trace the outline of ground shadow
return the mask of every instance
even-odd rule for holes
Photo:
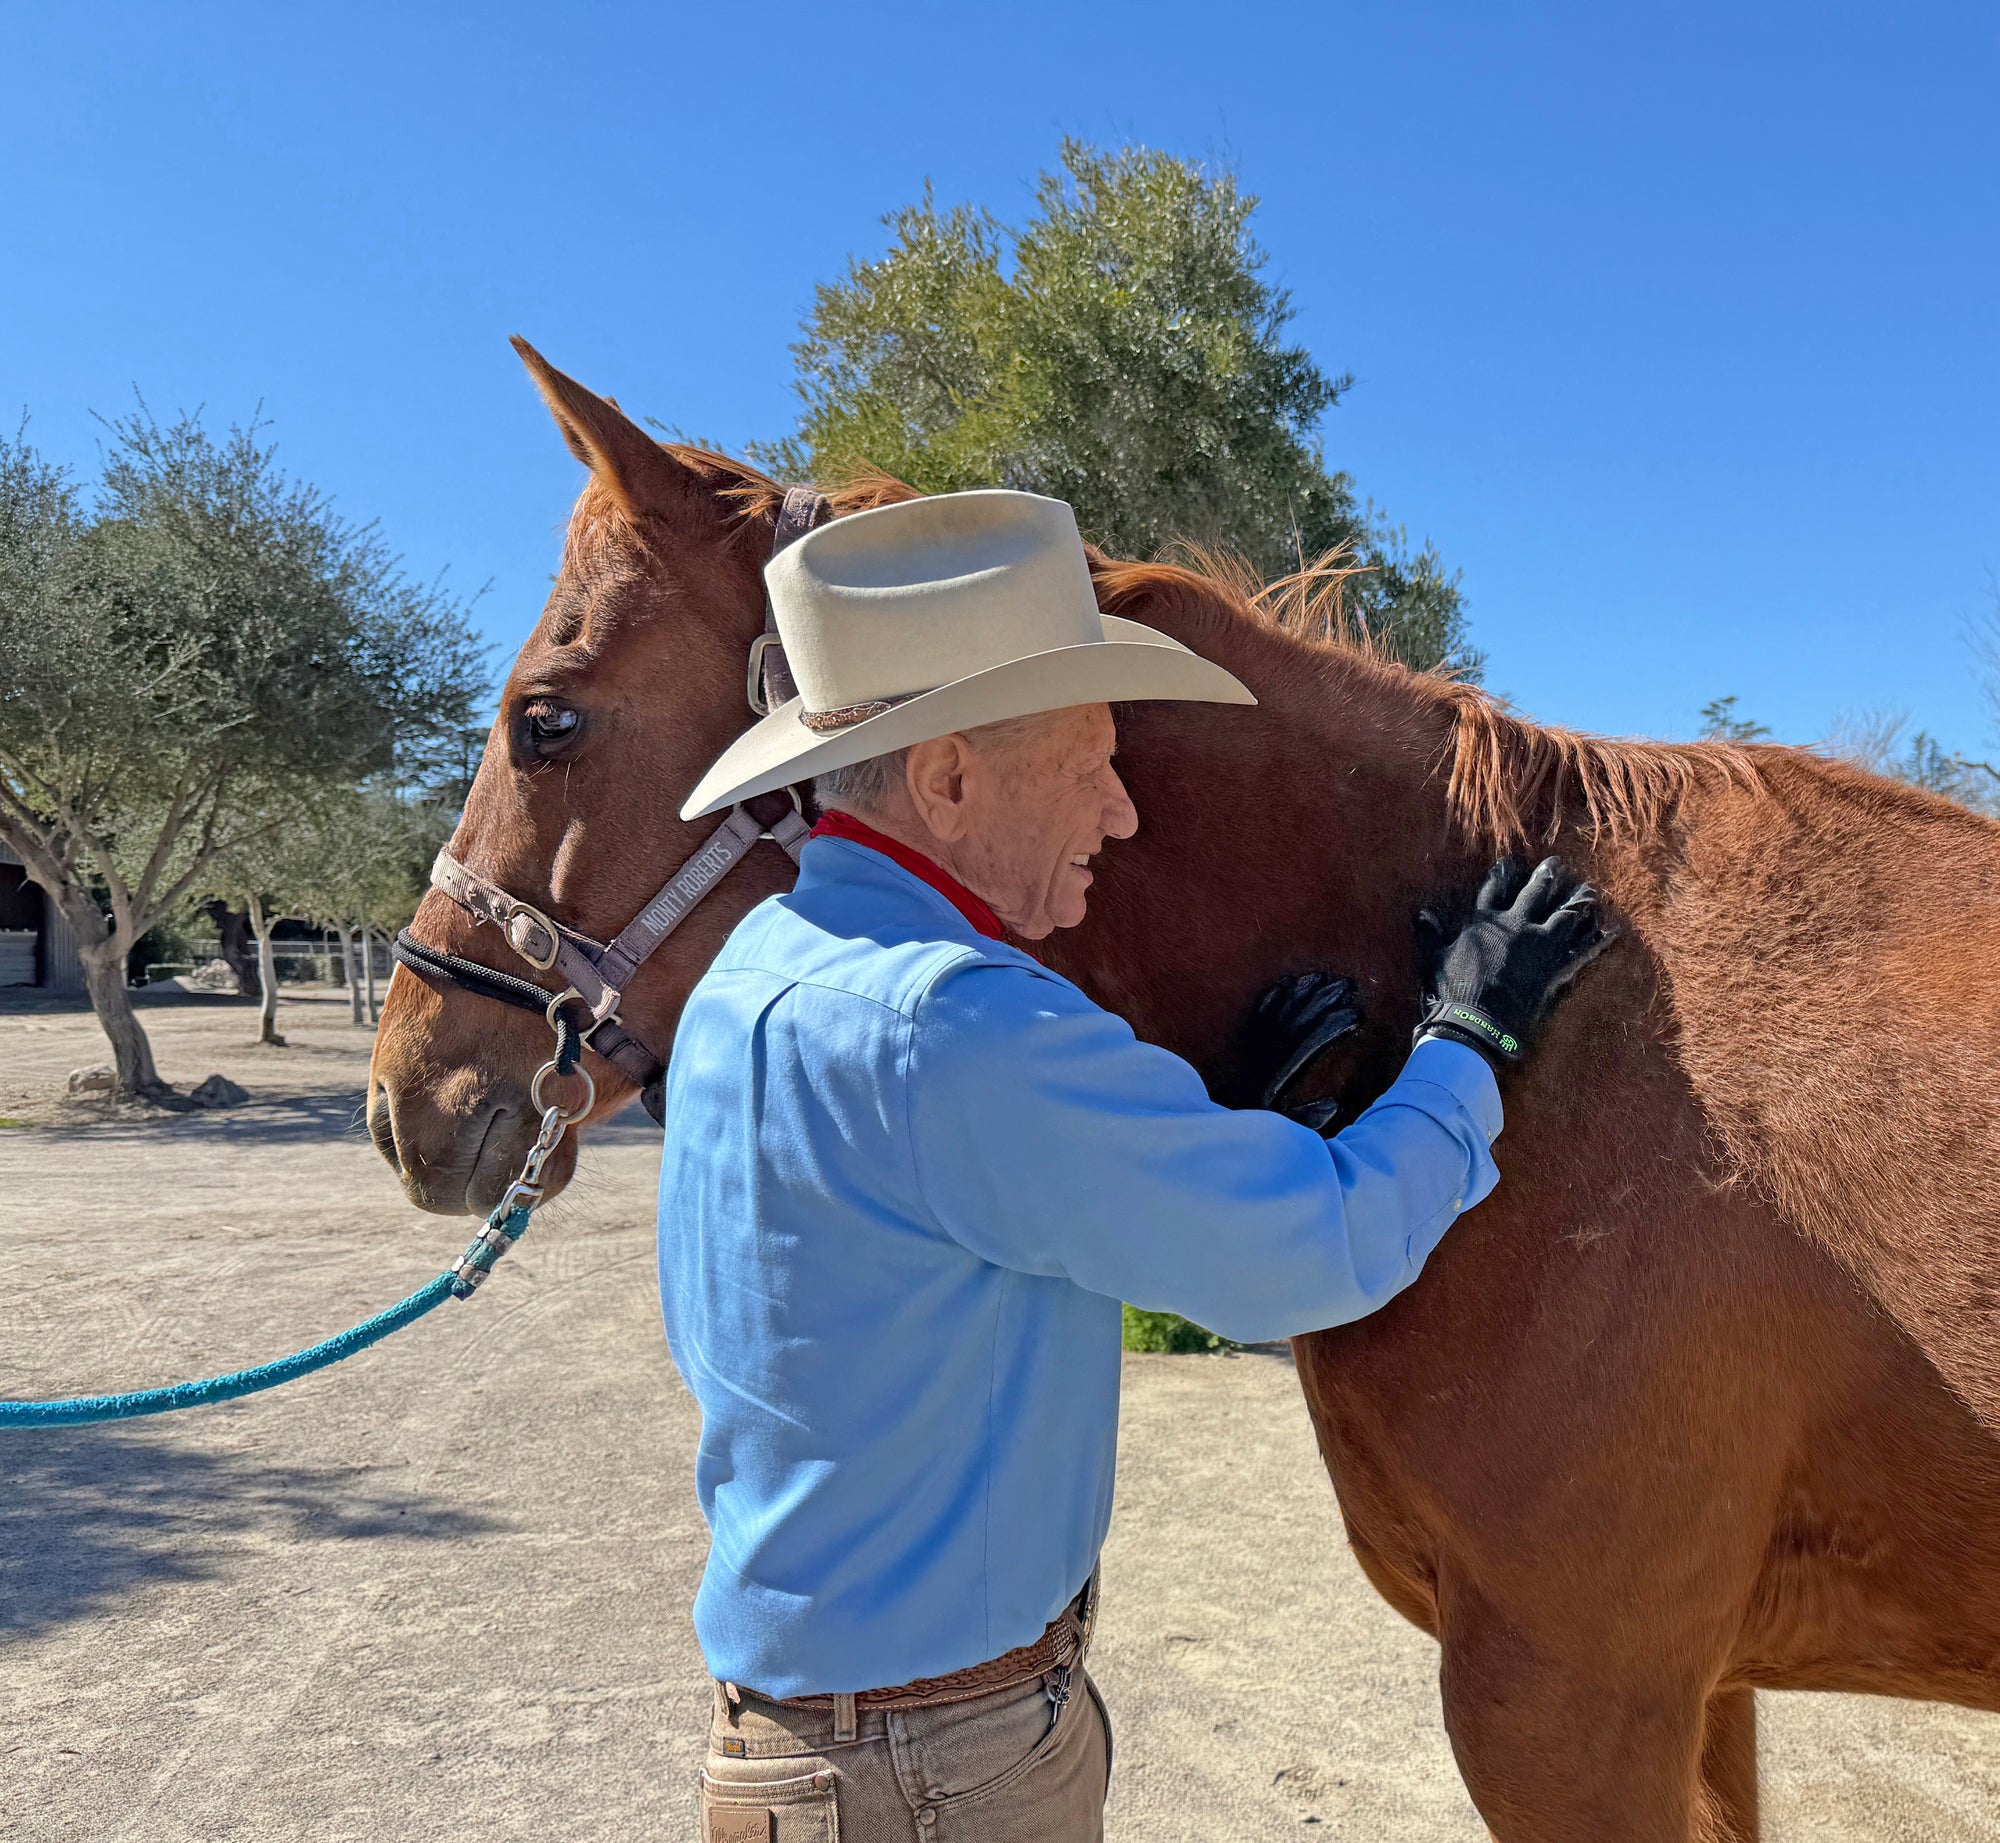
[[[365,1137],[366,1093],[360,1088],[306,1092],[287,1096],[260,1096],[232,1108],[178,1112],[104,1112],[95,1118],[74,1116],[36,1130],[37,1142],[54,1143],[100,1139],[106,1135],[175,1133],[230,1143],[274,1144],[319,1143],[332,1139]]]
[[[211,1579],[226,1572],[239,1545],[341,1541],[435,1542],[456,1540],[509,1527],[495,1518],[392,1486],[367,1465],[275,1465],[257,1456],[203,1447],[146,1426],[13,1431],[0,1435],[0,1645],[99,1613],[121,1597],[154,1584]]]
[[[259,1002],[233,994],[190,991],[165,981],[157,985],[130,989],[129,996],[136,1009],[188,1008],[245,1010],[254,1016]],[[55,993],[32,987],[0,987],[0,1015],[90,1015],[92,1008],[87,997],[76,993]],[[286,994],[281,986],[281,1005]]]

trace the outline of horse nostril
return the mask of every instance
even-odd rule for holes
[[[378,1151],[392,1166],[400,1169],[390,1106],[386,1091],[378,1091],[366,1117],[369,1134]]]

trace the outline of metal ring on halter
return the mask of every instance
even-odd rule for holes
[[[571,984],[562,991],[551,996],[545,1010],[545,1018],[551,1029],[561,1034],[562,1023],[557,1016],[558,1009],[572,999],[581,1000],[581,994],[575,986]]]
[[[555,1109],[564,1124],[583,1118],[594,1106],[596,1094],[594,1079],[580,1063],[572,1073],[585,1084],[585,1095],[582,1107],[574,1110]],[[543,1086],[548,1077],[559,1072],[554,1062],[550,1061],[538,1068],[531,1085],[531,1105],[539,1114],[550,1110],[543,1098]]]

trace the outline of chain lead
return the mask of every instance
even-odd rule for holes
[[[555,1058],[539,1067],[531,1084],[531,1102],[541,1110],[540,1127],[517,1175],[470,1244],[451,1267],[453,1296],[464,1299],[477,1290],[499,1259],[514,1246],[526,1231],[532,1211],[544,1200],[545,1188],[540,1181],[542,1170],[563,1139],[570,1125],[590,1113],[595,1103],[595,1084],[588,1071],[580,1067],[568,1072],[580,1077],[586,1086],[581,1106],[567,1111],[558,1103],[544,1103],[543,1090],[548,1078],[564,1074]],[[552,1003],[550,1022],[557,1029],[560,1055],[561,1026],[556,1023]]]

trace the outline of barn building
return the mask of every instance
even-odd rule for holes
[[[35,987],[56,995],[82,997],[85,993],[82,968],[73,931],[39,886],[30,880],[17,855],[0,843],[0,987]]]

